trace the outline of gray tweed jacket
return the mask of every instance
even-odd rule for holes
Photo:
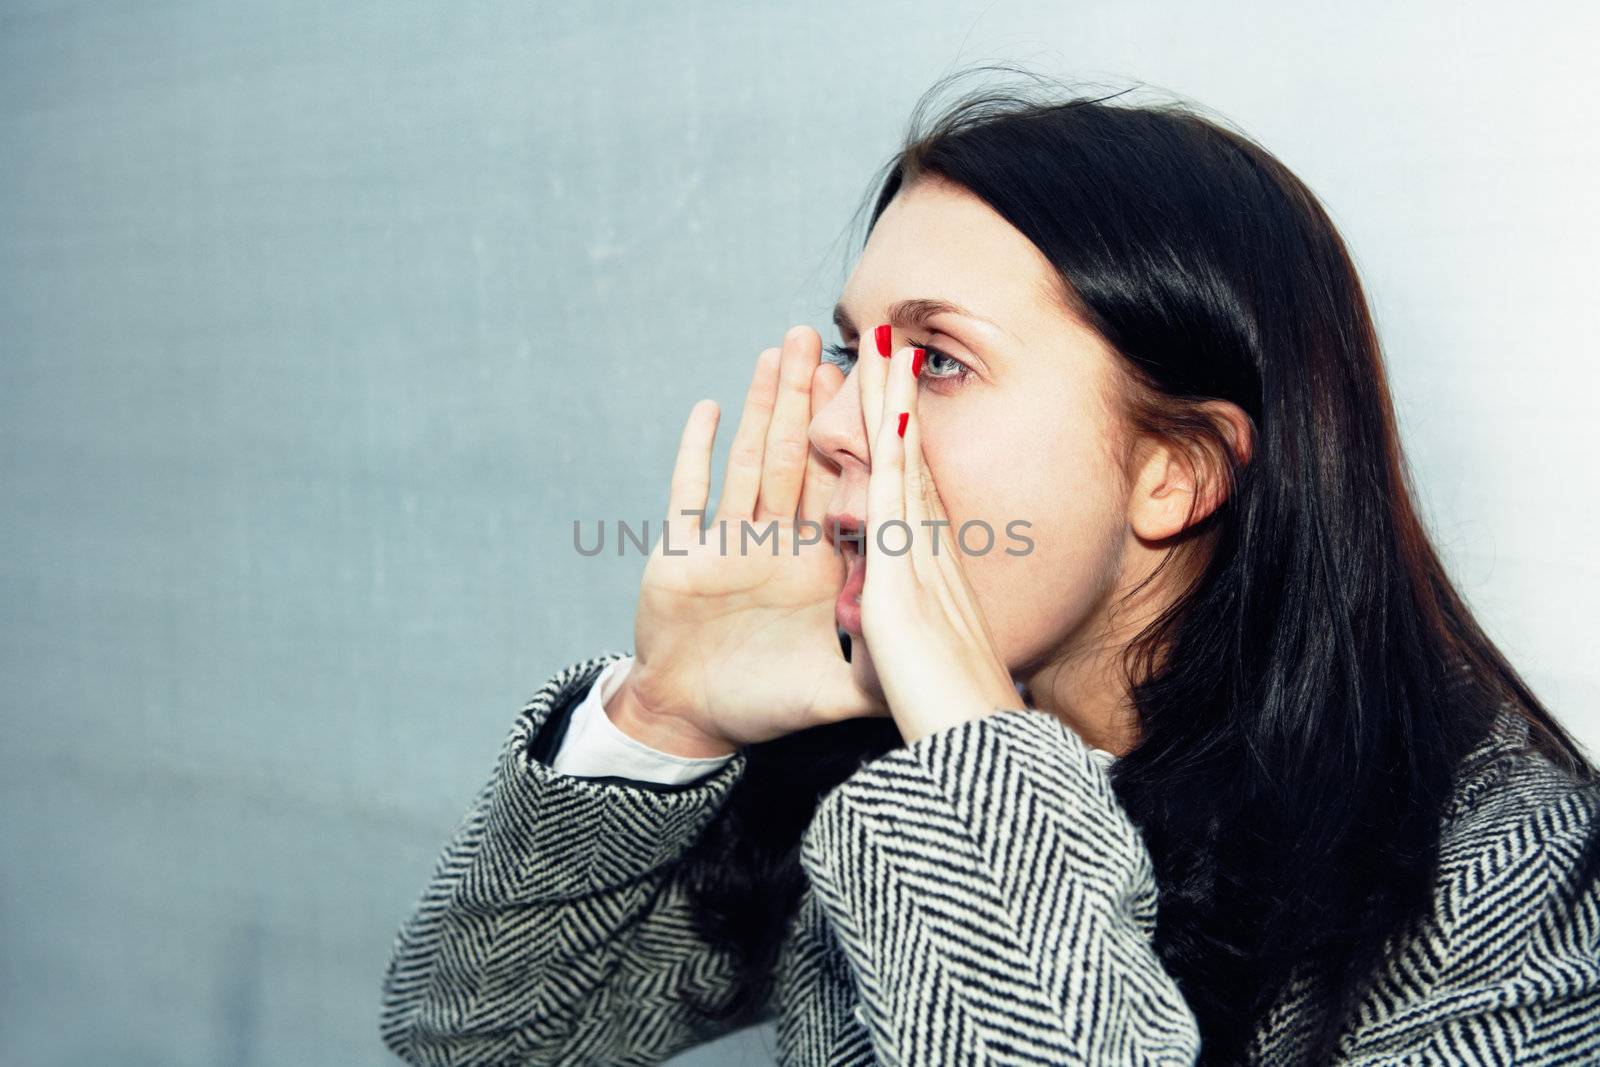
[[[823,797],[801,843],[808,886],[787,932],[764,1022],[773,1020],[783,1065],[1194,1064],[1200,1052],[1195,1018],[1151,947],[1157,900],[1150,857],[1097,762],[1074,732],[1044,712],[1017,708],[944,730],[871,760]],[[548,766],[568,712],[606,663],[627,653],[611,651],[558,670],[516,717],[493,772],[443,851],[414,911],[399,929],[382,984],[381,1039],[414,1065],[652,1065],[719,1035],[696,1028],[682,995],[726,988],[733,960],[696,936],[675,864],[716,813],[747,765],[742,752],[704,778],[679,785],[561,775]],[[1547,760],[1518,750],[1527,726],[1511,714],[1462,770],[1446,825],[1433,912],[1425,926],[1398,943],[1341,1040],[1341,1064],[1600,1064],[1600,893],[1588,893],[1573,911],[1556,906],[1596,810]],[[1259,1064],[1294,1064],[1304,1035],[1303,985],[1293,985],[1260,1024],[1250,1055]]]

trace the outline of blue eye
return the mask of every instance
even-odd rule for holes
[[[963,382],[973,373],[965,364],[943,352],[924,343],[912,340],[907,342],[925,350],[925,361],[922,377],[930,381],[948,381]],[[858,356],[857,351],[840,345],[829,344],[824,346],[823,361],[838,366],[846,375],[850,372]]]

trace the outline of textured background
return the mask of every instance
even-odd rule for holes
[[[703,395],[724,406],[717,475],[754,355],[796,321],[821,328],[850,266],[853,213],[923,90],[949,68],[994,59],[1119,87],[1135,79],[1213,107],[1265,142],[1323,196],[1358,256],[1382,328],[1412,463],[1442,549],[1491,633],[1592,749],[1600,749],[1600,669],[1593,654],[1595,345],[1585,318],[1597,281],[1595,8],[1466,4],[1096,3],[668,4],[4,2],[0,9],[0,626],[5,742],[0,747],[0,1064],[379,1064],[378,987],[391,940],[525,699],[561,664],[628,645],[641,557],[581,559],[570,548],[571,520],[657,515],[684,414]],[[695,1064],[765,1062],[772,1032],[761,1027],[681,1058]]]

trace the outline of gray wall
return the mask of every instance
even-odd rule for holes
[[[999,58],[1078,78],[1138,79],[1213,106],[1265,141],[1325,197],[1364,268],[1387,345],[1413,463],[1443,548],[1492,632],[1591,747],[1600,746],[1600,673],[1594,655],[1593,341],[1586,315],[1596,281],[1594,9],[1547,9],[1531,24],[1504,5],[1341,5],[1295,15],[1280,4],[976,3],[817,4],[53,3],[6,0],[0,15],[0,642],[6,741],[0,748],[0,1064],[356,1064],[389,1062],[376,1037],[379,981],[391,940],[527,696],[561,664],[629,644],[640,558],[578,559],[569,546],[571,518],[656,515],[684,413],[702,395],[722,402],[724,450],[752,359],[795,321],[824,327],[848,265],[851,214],[922,90],[951,65]],[[682,1062],[765,1062],[771,1030],[752,1030]]]

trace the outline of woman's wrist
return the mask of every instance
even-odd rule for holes
[[[658,751],[686,758],[726,757],[737,751],[737,746],[720,739],[708,737],[697,729],[684,717],[668,712],[658,712],[650,709],[639,699],[632,670],[602,706],[611,722],[627,736]]]

